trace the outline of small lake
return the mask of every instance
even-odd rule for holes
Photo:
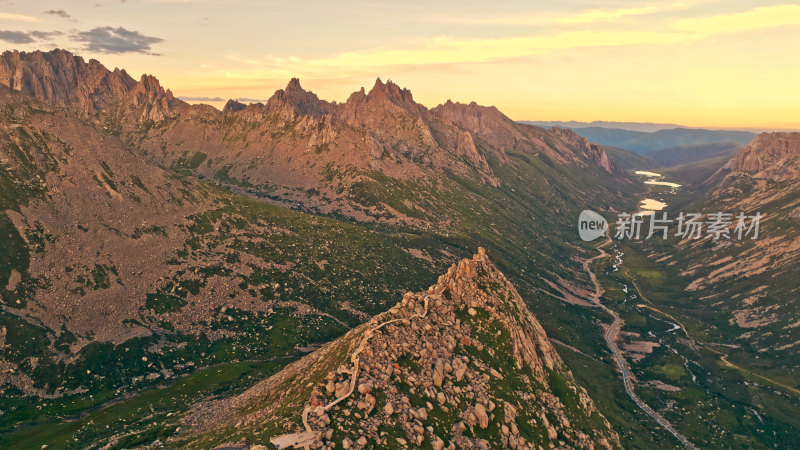
[[[667,204],[658,200],[648,198],[641,201],[640,206],[642,209],[658,211],[663,210],[667,205]]]
[[[644,184],[668,187],[674,190],[680,187],[682,185],[676,183],[663,180],[664,176],[661,174],[649,171],[637,170],[635,174],[646,178]],[[649,215],[662,210],[667,207],[667,203],[657,199],[651,198],[646,198],[641,201],[639,206],[641,210],[636,214],[643,215]]]
[[[646,183],[645,184],[654,185],[669,186],[667,187],[677,188],[681,186],[681,185],[676,183],[670,182],[650,180],[649,180],[644,182]]]

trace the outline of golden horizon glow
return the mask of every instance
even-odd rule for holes
[[[190,1],[130,1],[89,8],[81,2],[50,3],[33,0],[1,12],[0,40],[4,32],[51,32],[46,41],[23,42],[24,36],[7,35],[21,51],[59,46],[114,67],[153,74],[178,96],[201,99],[220,107],[219,98],[265,99],[295,76],[323,99],[343,101],[362,86],[369,88],[378,76],[410,89],[418,101],[431,107],[449,100],[493,105],[515,120],[550,120],[655,122],[719,128],[800,129],[800,61],[792,56],[800,53],[800,5],[786,2],[701,0],[637,2],[629,0],[568,0],[554,4],[549,2],[509,1],[491,5],[466,3],[455,8],[414,0],[398,5],[377,0],[368,4],[347,0],[335,5],[315,0],[304,8],[288,3]],[[157,39],[135,53],[109,54],[76,39],[79,32],[100,27],[120,27]]]

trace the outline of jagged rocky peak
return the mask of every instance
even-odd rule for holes
[[[29,53],[16,51],[5,51],[0,58],[0,83],[11,88],[52,104],[63,104],[69,99],[69,90],[78,85],[79,73],[83,71],[87,66],[81,57],[74,56],[63,50],[58,49],[47,53],[39,51]]]
[[[292,78],[287,85],[285,89],[277,90],[267,103],[267,108],[272,111],[276,112],[286,119],[291,120],[303,115],[318,117],[326,113],[330,112],[330,104],[324,100],[320,100],[318,96],[312,92],[304,90],[301,86],[298,78]]]
[[[491,125],[502,124],[506,126],[513,125],[513,121],[502,113],[494,106],[482,106],[473,101],[468,104],[459,103],[448,99],[445,103],[433,108],[432,111],[439,115],[444,120],[466,127],[478,129]]]
[[[47,52],[4,52],[0,58],[0,83],[52,105],[71,109],[83,115],[89,115],[116,104],[137,112],[137,120],[159,121],[172,114],[175,104],[180,101],[173,97],[172,92],[163,88],[157,78],[151,75],[143,75],[138,82],[122,69],[109,70],[98,61],[93,59],[87,63],[80,56],[76,56],[65,50],[58,49]]]
[[[445,123],[454,124],[459,127],[472,132],[493,144],[510,148],[514,147],[513,142],[519,133],[514,122],[493,106],[482,106],[473,101],[468,104],[459,103],[448,99],[446,103],[437,106],[431,110],[436,115]]]
[[[371,123],[382,120],[385,116],[397,117],[410,114],[419,118],[427,116],[429,112],[425,107],[415,102],[411,91],[405,88],[401,88],[390,80],[385,83],[378,77],[368,94],[363,87],[358,91],[354,92],[342,106],[340,113],[343,119],[350,122]]]
[[[145,121],[152,121],[157,122],[162,120],[171,115],[174,105],[176,101],[171,91],[162,87],[158,79],[151,75],[143,74],[139,82],[132,87],[126,98],[129,109],[139,111],[139,119]]]
[[[24,93],[49,104],[61,107],[70,107],[82,113],[87,114],[103,108],[126,94],[138,83],[123,70],[110,71],[96,60],[90,60],[88,64],[80,56],[76,56],[65,50],[56,49],[48,52],[35,51],[31,52],[5,51],[0,58],[0,83]]]
[[[294,77],[292,78],[291,78],[285,89],[286,92],[297,91],[304,91],[300,84],[300,82],[299,78]]]
[[[134,105],[137,106],[144,102],[159,101],[162,99],[169,101],[174,99],[171,91],[163,88],[157,78],[151,75],[143,74],[139,82],[132,88],[130,93],[132,97]]]
[[[139,90],[143,92],[152,93],[157,95],[162,94],[169,93],[168,96],[171,97],[173,96],[169,90],[164,90],[159,81],[154,75],[143,74],[139,82],[138,86]]]
[[[399,105],[416,105],[413,99],[413,96],[410,90],[405,88],[401,88],[389,79],[385,84],[380,78],[377,78],[375,83],[367,96],[369,99],[385,99]]]
[[[343,337],[307,356],[229,402],[195,409],[215,426],[226,424],[215,411],[250,410],[257,404],[267,406],[245,417],[228,417],[244,430],[261,427],[266,422],[279,425],[284,432],[268,436],[278,448],[309,446],[313,448],[435,448],[537,448],[551,443],[562,448],[619,448],[619,437],[597,410],[585,390],[577,385],[541,327],[510,282],[480,249],[473,258],[461,260],[426,291],[406,294],[398,304]],[[288,398],[299,398],[302,404],[286,404]],[[204,425],[195,420],[194,427]]]
[[[346,104],[357,103],[364,101],[366,98],[366,92],[364,87],[362,86],[359,90],[352,93],[348,98],[348,100],[344,103]]]
[[[783,181],[800,179],[800,132],[777,132],[773,133],[762,133],[755,137],[751,143],[731,159],[721,170],[728,171],[732,174],[737,175],[743,172],[755,178],[761,178],[776,181]]]
[[[447,125],[453,125],[469,133],[472,141],[478,140],[501,161],[509,161],[505,149],[513,149],[525,151],[532,151],[536,150],[528,143],[528,137],[523,134],[516,123],[492,106],[488,107],[479,105],[474,102],[467,104],[455,102],[449,99],[446,103],[439,105],[431,110],[435,117]]]
[[[233,99],[229,99],[226,103],[222,110],[223,114],[228,114],[244,110],[247,106],[245,104]]]

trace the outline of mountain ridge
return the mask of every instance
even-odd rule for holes
[[[571,128],[575,132],[593,142],[600,144],[645,154],[673,147],[694,146],[709,144],[731,144],[746,145],[758,134],[746,131],[714,130],[704,129],[684,128],[661,129],[654,131],[635,131],[615,128],[593,127]]]
[[[483,248],[477,254],[454,265],[424,292],[406,293],[397,305],[235,398],[197,405],[185,421],[187,432],[175,441],[181,445],[207,445],[252,434],[250,430],[266,422],[272,424],[249,438],[253,443],[268,436],[278,448],[293,446],[364,448],[369,444],[391,449],[430,445],[434,448],[531,448],[552,441],[565,448],[620,447],[619,438],[582,388],[576,387],[573,378],[539,324],[506,277],[489,260]],[[287,381],[296,387],[306,386],[301,393],[275,398]],[[276,436],[280,429],[291,433]],[[247,448],[249,444],[238,443],[239,448]]]
[[[633,131],[648,132],[653,132],[665,129],[686,128],[692,128],[681,125],[670,123],[631,122],[603,121],[581,122],[583,121],[541,121],[521,120],[519,122],[542,127],[555,127],[575,129],[580,128],[596,127],[618,129]]]
[[[151,75],[143,74],[138,82],[123,69],[108,70],[99,61],[92,59],[87,62],[81,57],[60,49],[56,49],[48,52],[37,51],[28,53],[8,50],[0,55],[0,83],[46,103],[56,106],[69,108],[84,116],[89,116],[120,102],[132,110],[144,105],[145,109],[139,118],[143,120],[162,120],[171,114],[173,109],[180,104],[189,105],[173,97],[171,91],[163,89],[157,79]]]
[[[495,108],[449,102],[430,109],[415,102],[409,90],[378,79],[370,91],[355,91],[345,103],[328,102],[303,89],[296,78],[272,95],[266,103],[244,104],[231,100],[221,112],[203,105],[190,105],[177,99],[152,76],[146,75],[137,83],[122,70],[108,71],[95,59],[87,63],[62,49],[46,53],[5,52],[0,59],[0,82],[54,105],[70,107],[144,152],[157,163],[166,166],[181,164],[182,159],[202,155],[207,165],[190,168],[208,178],[222,177],[240,184],[262,185],[276,197],[298,202],[296,190],[316,190],[322,193],[307,201],[317,207],[333,203],[335,210],[362,220],[378,213],[360,213],[344,193],[360,181],[350,176],[333,185],[327,180],[333,171],[377,171],[396,179],[424,179],[445,170],[495,186],[500,183],[492,167],[494,158],[502,165],[508,162],[507,150],[543,155],[562,164],[581,166],[593,164],[610,173],[614,169],[603,148],[568,139],[576,147],[570,148],[551,131],[515,123]],[[403,221],[408,220],[389,208],[379,213]],[[51,73],[68,73],[67,78],[46,76]],[[289,150],[305,148],[301,155]],[[270,166],[263,164],[266,155]]]
[[[391,262],[403,261],[402,273],[395,272],[395,278],[423,277],[439,262],[422,260],[404,251],[415,246],[402,237],[381,232],[367,233],[348,224],[253,201],[153,164],[115,136],[105,134],[68,111],[50,106],[0,85],[0,234],[0,328],[5,345],[0,347],[0,391],[11,398],[33,395],[55,399],[96,391],[97,386],[137,386],[191,371],[192,367],[236,352],[236,341],[251,333],[265,333],[264,342],[279,341],[270,351],[303,354],[302,347],[358,324],[371,307],[381,311],[380,298],[394,289],[392,280],[382,280],[380,273],[330,293],[332,281],[320,267],[335,263],[339,274],[347,279]],[[292,332],[277,337],[269,321],[293,323]],[[337,262],[354,254],[360,255],[359,265]],[[74,375],[81,368],[97,375],[82,377]],[[205,348],[195,353],[184,350],[198,345]],[[212,355],[206,345],[225,350]],[[303,336],[313,324],[316,333]],[[3,418],[16,414],[12,407]],[[335,235],[345,243],[332,242]],[[238,329],[240,321],[250,326]]]

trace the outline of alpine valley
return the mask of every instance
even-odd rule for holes
[[[152,75],[133,76],[62,50],[2,53],[0,67],[0,448],[513,448],[798,448],[800,421],[798,234],[800,217],[800,133],[763,133],[744,148],[710,148],[702,161],[671,151],[663,175],[684,184],[679,190],[644,184],[634,169],[658,167],[659,162],[620,148],[607,149],[563,127],[546,128],[515,122],[493,107],[448,101],[431,109],[416,102],[409,90],[379,79],[341,103],[324,101],[292,79],[264,103],[227,102],[223,110],[179,100]],[[669,213],[685,210],[758,211],[765,216],[761,239],[721,246],[710,239],[582,242],[575,227],[580,211],[591,208],[613,222],[619,212],[634,211],[644,197],[664,199]]]

